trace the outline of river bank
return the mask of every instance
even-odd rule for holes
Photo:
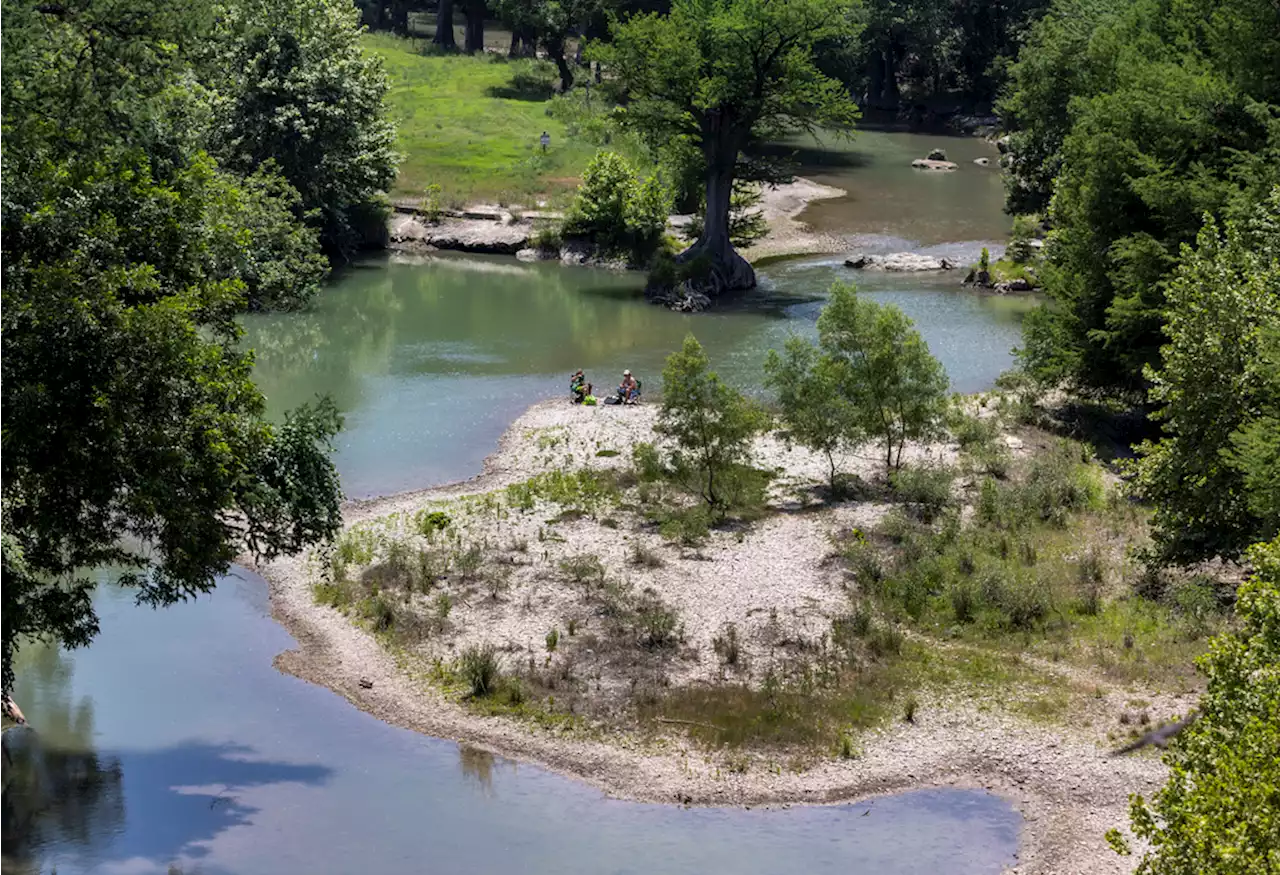
[[[741,623],[742,662],[762,664],[770,658],[758,628],[780,618],[792,639],[812,634],[846,599],[823,529],[872,522],[886,510],[872,501],[769,517],[741,536],[718,533],[700,550],[665,549],[653,532],[633,531],[619,509],[599,518],[556,521],[557,538],[534,541],[532,533],[552,530],[541,503],[529,519],[488,515],[483,498],[565,465],[566,457],[599,471],[622,470],[635,443],[652,438],[652,408],[583,408],[547,401],[530,409],[507,431],[479,477],[450,486],[348,504],[344,510],[348,527],[402,526],[417,511],[449,508],[459,528],[477,526],[470,537],[503,538],[518,569],[500,593],[458,592],[447,634],[438,634],[415,654],[359,627],[340,611],[315,603],[317,559],[287,559],[261,569],[270,583],[273,613],[301,644],[276,660],[280,669],[335,690],[362,709],[398,725],[494,750],[589,782],[616,796],[654,802],[751,805],[835,802],[933,786],[985,787],[1011,800],[1027,818],[1017,872],[1127,871],[1132,867],[1105,847],[1103,832],[1125,823],[1128,792],[1149,792],[1163,780],[1165,770],[1154,758],[1105,758],[1102,735],[1114,714],[1135,699],[1135,689],[1068,665],[1027,658],[1055,684],[1073,690],[1071,721],[1033,722],[959,686],[923,693],[911,723],[892,719],[858,736],[858,748],[849,758],[708,747],[682,734],[678,723],[639,726],[600,714],[564,720],[481,714],[440,680],[441,658],[484,636],[496,638],[508,669],[525,661],[562,665],[572,650],[568,640],[553,652],[542,641],[552,627],[567,635],[566,610],[583,599],[580,590],[555,576],[562,557],[595,550],[612,574],[636,541],[665,557],[661,566],[624,572],[677,611],[682,625],[680,650],[700,657],[671,656],[661,671],[673,689],[711,683],[722,669],[710,654],[726,621]],[[758,446],[757,465],[786,467],[792,487],[821,477],[822,462],[767,438]],[[594,694],[607,701],[628,674],[599,664]],[[1183,705],[1178,698],[1149,693],[1145,711],[1161,719]],[[955,446],[916,447],[917,459],[954,460]],[[602,632],[584,615],[577,641]],[[465,504],[481,508],[463,522]]]
[[[454,251],[483,254],[519,255],[522,259],[533,260],[559,259],[564,264],[598,264],[578,247],[560,244],[554,251],[538,249],[539,230],[551,227],[564,217],[562,213],[545,210],[524,211],[519,208],[482,204],[444,213],[434,221],[424,220],[411,200],[397,201],[396,210],[388,220],[388,246],[393,251],[416,253],[436,251]],[[759,210],[768,225],[768,234],[743,253],[750,261],[845,251],[847,245],[836,235],[816,233],[796,218],[813,202],[846,196],[846,191],[798,177],[787,183],[762,189]],[[679,232],[691,217],[674,215],[669,218],[670,229]],[[623,262],[604,266],[627,267]]]

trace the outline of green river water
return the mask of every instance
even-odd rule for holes
[[[21,653],[15,696],[36,730],[16,729],[7,736],[14,762],[4,769],[3,872],[141,874],[173,871],[209,873],[771,873],[995,873],[1012,860],[1021,820],[1005,802],[979,791],[923,791],[849,805],[769,810],[695,809],[621,802],[567,779],[382,724],[331,693],[275,671],[272,658],[294,642],[270,617],[264,582],[238,569],[209,597],[159,612],[139,608],[106,580],[97,597],[103,632],[91,649],[68,654],[34,646]],[[857,279],[866,295],[897,304],[913,317],[959,391],[983,390],[1007,366],[1028,302],[964,293],[956,276],[855,276],[832,257],[777,263],[762,270],[759,291],[710,315],[680,316],[642,303],[635,276],[490,258],[390,256],[361,263],[339,276],[310,313],[248,318],[246,340],[257,350],[257,377],[276,413],[323,392],[333,396],[347,418],[336,458],[349,496],[389,493],[472,476],[508,424],[531,402],[565,393],[569,372],[583,366],[598,386],[609,386],[625,366],[656,388],[662,359],[691,330],[702,340],[722,375],[755,392],[764,353],[794,332],[811,333],[825,290],[834,278]],[[849,189],[850,196],[811,207],[806,219],[868,251],[923,249],[972,258],[1007,228],[995,172],[963,160],[995,151],[974,140],[867,131],[853,143],[803,152],[808,176]],[[928,175],[902,167],[940,142],[962,166],[954,174]]]

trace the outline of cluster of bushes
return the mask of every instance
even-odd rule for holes
[[[582,183],[568,212],[562,230],[563,236],[587,238],[606,253],[626,254],[633,263],[646,264],[662,244],[671,203],[670,191],[658,174],[642,177],[625,157],[610,151],[596,153],[584,172]]]

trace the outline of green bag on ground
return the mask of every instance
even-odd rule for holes
[[[591,395],[584,396],[583,404],[589,406],[594,406],[597,404],[597,400],[595,396]]]

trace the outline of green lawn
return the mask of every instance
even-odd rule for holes
[[[403,157],[392,195],[403,198],[420,197],[428,184],[439,184],[446,205],[485,201],[532,206],[539,197],[560,204],[579,181],[580,173],[597,146],[568,134],[564,124],[547,116],[555,68],[545,61],[507,61],[503,56],[431,56],[420,54],[427,41],[405,39],[383,34],[366,34],[365,46],[382,58],[391,81],[390,104],[399,130],[398,149]],[[551,135],[551,146],[544,156],[538,141],[544,129]]]

